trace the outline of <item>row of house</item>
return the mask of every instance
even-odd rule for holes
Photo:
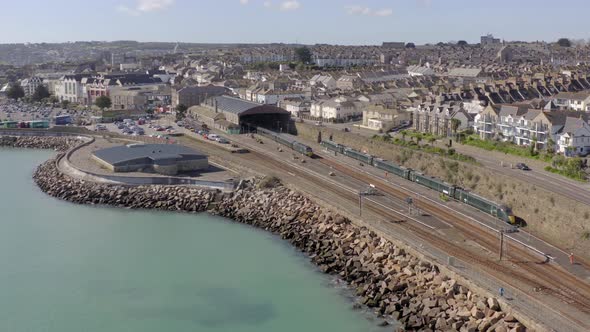
[[[586,155],[590,153],[590,115],[587,113],[558,110],[531,109],[529,105],[504,105],[499,108],[493,107],[488,107],[474,118],[474,131],[483,139],[498,139],[527,147],[535,143],[538,149],[554,148],[556,152],[581,155]]]

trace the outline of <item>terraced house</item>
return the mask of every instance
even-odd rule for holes
[[[413,129],[417,131],[443,137],[451,136],[453,132],[452,123],[452,119],[456,119],[460,121],[459,129],[464,129],[472,125],[473,121],[473,116],[465,111],[460,104],[430,104],[428,105],[422,104],[417,107],[409,110],[412,111]]]
[[[537,109],[532,109],[527,105],[503,105],[499,110],[492,107],[487,108],[477,116],[474,125],[474,129],[482,139],[496,139],[524,146],[535,144],[537,149],[541,150],[551,148],[557,152],[569,155],[586,155],[590,153],[590,125],[588,121],[590,117],[587,113],[560,110],[556,111]]]

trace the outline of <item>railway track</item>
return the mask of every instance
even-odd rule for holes
[[[438,248],[457,257],[485,267],[490,274],[498,277],[507,284],[514,284],[514,278],[531,286],[529,289],[520,289],[526,293],[533,289],[542,289],[545,294],[553,296],[585,313],[590,315],[590,285],[552,264],[544,264],[524,249],[512,243],[507,243],[508,247],[506,258],[521,271],[528,271],[524,273],[508,269],[503,265],[493,262],[488,258],[476,257],[472,254],[468,254],[463,246],[459,248],[447,241],[441,241],[440,236],[427,232],[411,223],[406,225],[425,240],[431,243],[436,243]],[[422,210],[439,218],[450,224],[467,238],[476,242],[491,252],[495,252],[499,249],[497,236],[476,226],[472,222],[459,215],[453,214],[448,210],[422,200],[417,205]],[[377,189],[399,199],[404,199],[413,193],[383,183],[381,179],[354,171],[347,167],[327,159],[321,159],[320,162],[358,180],[375,185]],[[577,320],[572,315],[567,315],[570,319]],[[507,272],[504,275],[498,271]],[[505,278],[508,273],[510,278]]]
[[[474,265],[490,276],[527,294],[534,288],[542,291],[530,296],[538,301],[541,294],[549,296],[575,308],[585,314],[590,313],[590,286],[552,264],[543,264],[528,252],[512,244],[508,244],[507,259],[514,267],[500,263],[483,254],[465,250],[464,246],[452,242],[416,224],[406,222],[399,224],[390,223],[392,227],[404,227],[418,238],[442,251],[463,261]],[[358,192],[328,179],[324,176],[305,170],[300,166],[294,166],[288,161],[281,160],[269,153],[262,153],[251,149],[251,153],[240,155],[240,160],[247,162],[247,166],[266,172],[289,174],[302,181],[308,186],[315,187],[317,191],[331,194],[355,207],[358,201]],[[471,221],[453,214],[447,210],[421,201],[419,208],[444,220],[450,224],[467,238],[476,242],[491,252],[498,250],[498,238],[488,231],[478,231]],[[408,192],[384,183],[375,177],[360,173],[340,164],[320,157],[319,162],[364,183],[374,183],[378,190],[399,199],[408,198]],[[387,209],[369,200],[365,200],[365,208],[388,221],[394,220],[407,219],[405,215],[391,209]],[[583,330],[590,330],[590,325],[578,319],[568,312],[554,308],[546,308],[573,322]],[[218,148],[206,147],[212,152]]]

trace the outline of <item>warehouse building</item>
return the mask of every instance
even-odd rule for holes
[[[114,172],[153,172],[166,175],[175,175],[179,173],[208,169],[208,160],[207,156],[195,150],[182,145],[172,144],[130,144],[126,145],[108,148],[94,151],[92,157],[101,165]]]
[[[242,133],[247,132],[253,128],[250,127],[262,127],[276,131],[289,132],[296,127],[290,123],[291,113],[277,106],[262,104],[228,96],[218,96],[207,100],[206,103],[202,104],[203,108],[195,108],[193,114],[199,118],[222,123],[226,126],[230,124],[236,125]],[[205,107],[208,111],[204,111]]]

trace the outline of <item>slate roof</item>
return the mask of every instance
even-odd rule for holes
[[[448,74],[449,76],[464,77],[477,77],[482,72],[482,68],[451,68],[453,69],[449,69]]]
[[[197,160],[207,158],[205,155],[196,150],[181,145],[173,144],[129,144],[131,145],[120,146],[94,151],[93,155],[98,158],[109,164],[116,166],[139,163],[150,162],[158,162],[159,164],[163,161]]]
[[[218,110],[221,111],[242,115],[247,112],[252,110],[249,114],[254,114],[258,113],[263,114],[275,113],[282,114],[290,114],[289,112],[278,107],[269,105],[260,104],[253,102],[233,97],[227,96],[219,96],[214,98],[217,105]],[[257,110],[253,110],[257,108]]]

